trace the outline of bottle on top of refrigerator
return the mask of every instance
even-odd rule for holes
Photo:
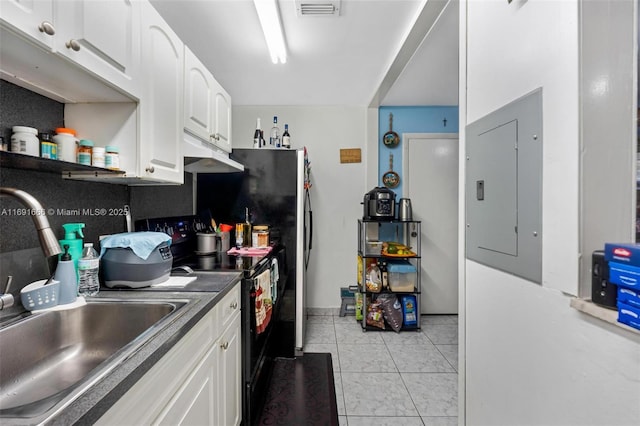
[[[85,243],[84,246],[81,259],[78,260],[79,278],[79,294],[83,296],[95,296],[99,291],[99,255],[93,247],[93,243]]]
[[[290,136],[288,128],[288,124],[285,124],[283,136],[282,134],[282,147],[286,149],[290,149],[291,147]]]
[[[261,148],[262,146],[261,139],[262,141],[261,131],[261,127],[260,118],[257,118],[257,122],[255,131],[254,133],[253,148]]]
[[[280,130],[277,124],[277,116],[274,116],[273,121],[273,127],[271,128],[270,143],[270,147],[273,148],[280,148],[281,146],[280,135]]]

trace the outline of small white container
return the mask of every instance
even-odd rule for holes
[[[40,157],[40,147],[39,140],[37,136],[38,131],[34,128],[23,126],[13,126],[12,129],[13,133],[11,137],[11,151],[14,152],[37,157]]]
[[[53,136],[52,140],[58,144],[58,159],[64,161],[75,163],[76,161],[78,139],[76,137],[76,130],[69,128],[57,128],[56,131],[57,134]]]
[[[103,168],[105,167],[105,148],[103,147],[93,147],[91,164],[96,167],[100,167]]]

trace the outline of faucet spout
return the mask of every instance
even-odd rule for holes
[[[37,231],[41,247],[45,257],[50,257],[62,253],[60,246],[51,228],[43,207],[33,196],[24,191],[13,188],[5,187],[0,187],[0,196],[10,196],[16,199],[26,207],[32,210],[31,216],[35,227]]]

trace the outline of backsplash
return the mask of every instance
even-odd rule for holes
[[[133,221],[142,218],[191,214],[193,207],[193,187],[191,174],[185,174],[185,185],[175,186],[132,187],[103,183],[62,179],[61,174],[1,167],[0,172],[0,185],[24,190],[36,198],[46,210],[52,212],[48,216],[51,227],[58,238],[64,238],[62,224],[72,222],[85,222],[85,241],[98,244],[99,236],[126,231],[126,223],[123,211],[125,205],[130,206]],[[47,263],[40,249],[39,241],[31,218],[18,214],[24,206],[10,197],[0,197],[0,292],[4,291],[8,274],[14,276],[11,293],[19,299],[19,290],[31,281],[46,278],[46,268],[40,267]],[[64,126],[64,105],[3,80],[0,80],[0,135],[10,140],[12,125],[23,125],[49,131]],[[20,261],[16,262],[16,257],[25,258]]]

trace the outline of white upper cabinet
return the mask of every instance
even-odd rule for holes
[[[73,62],[109,86],[134,98],[138,97],[139,91],[137,85],[139,58],[139,2],[131,0],[29,0],[25,1],[9,0],[2,0],[1,19],[3,26],[11,29],[22,37],[51,52]],[[53,57],[41,66],[50,71],[60,68]],[[69,73],[69,85],[83,84]],[[64,75],[56,77],[64,79]]]
[[[24,1],[14,0],[1,0],[0,19],[4,24],[17,30],[37,43],[50,49],[53,47],[53,42],[57,29],[54,24],[53,13],[53,0],[28,0]]]
[[[231,111],[232,103],[230,95],[225,91],[223,87],[216,82],[215,99],[215,134],[216,145],[227,152],[231,152],[232,148],[231,125]]]
[[[184,123],[186,131],[204,141],[209,142],[227,152],[231,152],[231,100],[229,95],[215,79],[212,74],[195,55],[191,50],[185,47],[185,106]]]
[[[183,88],[184,66],[183,59],[184,45],[180,39],[150,4],[142,2],[141,71],[145,77],[142,82],[141,99],[139,105],[140,131],[139,137],[141,164],[139,172],[140,177],[180,184],[184,182],[181,143],[183,136]]]
[[[140,2],[129,0],[76,0],[74,1],[55,1],[54,6],[54,20],[56,28],[55,47],[56,51],[113,85],[137,98],[139,93],[137,81],[139,62],[139,41],[140,33],[139,18]]]

